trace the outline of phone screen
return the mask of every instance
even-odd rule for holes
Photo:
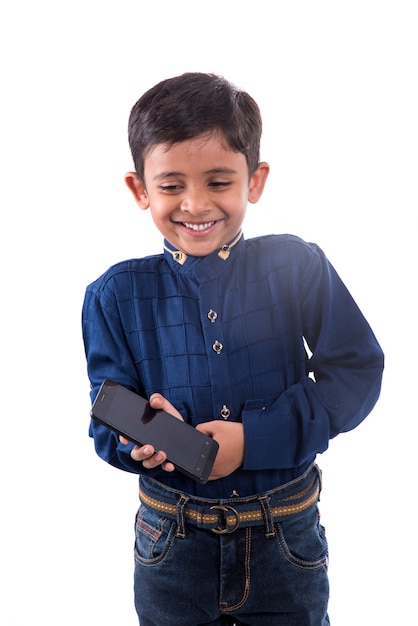
[[[151,444],[157,450],[162,450],[167,454],[167,458],[181,471],[201,482],[207,482],[219,446],[216,441],[165,411],[152,409],[148,401],[126,388],[107,379],[102,385],[92,406],[91,417],[138,445]]]

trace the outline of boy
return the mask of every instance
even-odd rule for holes
[[[219,450],[209,482],[203,486],[177,471],[161,450],[133,445],[92,421],[90,432],[98,454],[115,467],[139,474],[141,502],[136,521],[135,568],[135,604],[141,626],[188,626],[228,624],[302,626],[328,624],[327,542],[317,509],[321,483],[315,456],[327,449],[329,439],[356,426],[369,414],[379,397],[384,357],[374,334],[322,250],[292,235],[272,235],[245,241],[241,229],[248,202],[258,202],[270,170],[267,163],[258,161],[262,119],[257,105],[250,96],[216,75],[191,73],[160,82],[142,96],[134,106],[129,119],[129,140],[136,172],[126,174],[126,182],[141,210],[150,209],[154,223],[165,238],[163,254],[118,263],[87,288],[83,310],[83,328],[92,400],[107,377],[150,399],[152,406],[169,411],[219,442]]]

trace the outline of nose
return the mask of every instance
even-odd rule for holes
[[[204,214],[211,210],[212,204],[205,191],[200,188],[188,188],[181,202],[181,209],[185,212],[196,216]]]

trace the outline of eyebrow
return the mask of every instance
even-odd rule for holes
[[[224,167],[218,167],[204,172],[205,175],[228,174],[237,174],[236,170]],[[154,176],[153,179],[157,181],[163,179],[167,178],[171,178],[181,176],[185,176],[185,174],[181,172],[173,171],[165,171],[167,172],[162,172]]]

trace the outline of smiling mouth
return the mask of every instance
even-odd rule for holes
[[[196,232],[201,232],[207,230],[212,227],[215,223],[215,221],[209,221],[211,222],[201,223],[198,224],[194,223],[182,222],[183,226]]]

